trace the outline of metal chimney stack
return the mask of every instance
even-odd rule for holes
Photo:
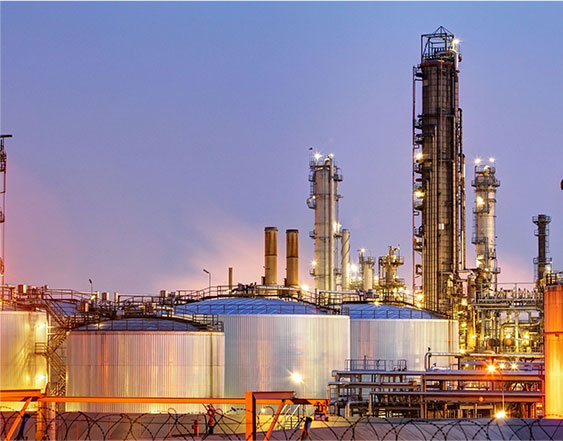
[[[278,229],[275,227],[265,227],[265,270],[264,285],[277,285],[277,233]]]
[[[299,261],[298,240],[298,230],[292,229],[286,231],[286,285],[289,287],[299,287],[299,272],[298,268],[299,266],[298,259]]]
[[[547,257],[549,246],[549,224],[551,221],[551,217],[544,214],[540,214],[532,218],[533,223],[537,226],[537,228],[534,235],[538,237],[538,256],[534,258],[536,282],[540,281],[545,277],[546,273],[550,271],[551,267],[552,259]]]

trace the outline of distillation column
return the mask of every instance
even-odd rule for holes
[[[461,140],[461,111],[458,100],[458,82],[460,54],[454,35],[441,26],[433,34],[421,35],[421,61],[414,71],[414,86],[419,80],[422,84],[422,112],[416,119],[416,87],[414,87],[413,112],[413,153],[414,157],[413,190],[413,216],[414,236],[413,259],[415,263],[415,290],[423,299],[422,303],[428,309],[450,313],[456,308],[461,290],[459,271],[464,265],[465,244],[464,205],[464,159]],[[417,283],[418,275],[422,275],[422,286]],[[418,258],[422,262],[416,265]],[[422,255],[417,257],[417,251]]]
[[[316,154],[310,159],[310,171],[309,180],[311,184],[311,193],[307,201],[308,206],[315,211],[314,231],[310,234],[315,243],[313,276],[315,281],[315,289],[320,290],[336,290],[336,277],[339,271],[338,266],[338,256],[340,233],[340,229],[338,209],[338,204],[340,197],[338,193],[338,182],[343,181],[339,169],[336,165],[332,155],[323,156]]]
[[[476,159],[475,164],[475,178],[472,183],[475,190],[475,204],[473,209],[474,217],[474,234],[471,242],[475,245],[476,258],[475,281],[476,295],[492,295],[496,291],[497,275],[500,271],[497,266],[496,251],[496,192],[500,184],[495,175],[496,170],[494,166],[481,164],[481,159]],[[491,157],[490,162],[494,161]]]
[[[551,217],[544,214],[540,214],[532,218],[533,222],[537,227],[535,234],[538,238],[538,256],[534,260],[536,282],[540,282],[545,277],[546,273],[550,271],[552,259],[547,257],[547,254],[549,246],[549,224],[551,221]]]

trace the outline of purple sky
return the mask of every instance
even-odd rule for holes
[[[563,174],[562,3],[533,3],[234,3],[1,3],[1,131],[15,135],[8,143],[7,281],[87,290],[92,277],[95,289],[125,292],[155,292],[160,289],[197,288],[208,284],[202,268],[211,270],[214,283],[226,283],[228,266],[233,266],[237,281],[257,282],[263,267],[263,227],[273,225],[280,229],[280,280],[284,272],[284,230],[299,228],[303,275],[312,256],[312,211],[306,207],[309,146],[334,155],[343,173],[341,223],[351,230],[353,250],[364,246],[376,256],[385,253],[388,244],[401,245],[407,262],[400,275],[410,280],[411,207],[411,67],[419,61],[420,35],[443,25],[462,40],[460,103],[464,111],[464,147],[468,158],[495,156],[501,185],[498,196],[498,253],[502,281],[531,281],[536,245],[531,217],[539,213],[551,214],[551,252],[556,268],[563,268],[563,193],[558,187]],[[472,231],[471,206],[472,191],[468,191],[468,237]]]

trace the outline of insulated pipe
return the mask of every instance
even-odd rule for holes
[[[563,418],[563,400],[561,400],[561,393],[563,390],[563,285],[547,286],[544,295],[544,309],[545,313],[544,324],[545,374],[545,418]]]
[[[350,233],[348,229],[342,229],[342,247],[341,251],[342,267],[342,290],[348,290],[350,282]]]
[[[278,229],[275,227],[266,227],[265,230],[265,285],[277,285],[277,233]]]
[[[286,285],[290,287],[296,287],[299,285],[298,262],[299,253],[298,250],[298,230],[293,229],[289,230],[286,230]]]

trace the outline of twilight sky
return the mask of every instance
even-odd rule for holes
[[[498,254],[502,281],[531,281],[536,244],[531,216],[541,213],[551,214],[551,253],[556,268],[563,268],[563,193],[558,186],[563,174],[562,3],[163,3],[10,3],[1,3],[1,132],[15,134],[8,144],[8,182],[6,240],[7,282],[89,290],[88,278],[93,278],[95,290],[153,293],[161,289],[200,288],[208,283],[202,268],[212,271],[214,284],[227,282],[227,266],[233,266],[237,281],[258,282],[263,268],[263,227],[279,227],[279,278],[284,274],[285,229],[300,229],[301,272],[304,283],[312,253],[313,212],[305,206],[308,195],[308,147],[334,155],[345,177],[341,187],[341,223],[351,231],[353,250],[364,247],[379,257],[389,244],[400,244],[407,263],[400,274],[410,281],[411,233],[411,67],[419,61],[420,35],[443,25],[461,39],[460,104],[464,112],[464,146],[468,159],[495,156],[501,186],[498,193]],[[472,233],[471,194],[468,190],[468,237]],[[472,180],[473,166],[467,166],[468,181]]]

